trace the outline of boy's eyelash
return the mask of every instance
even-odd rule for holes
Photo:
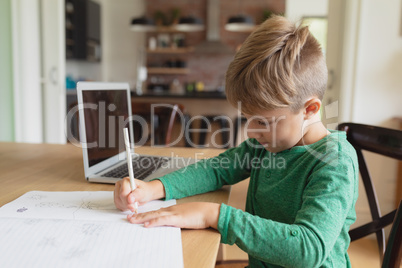
[[[258,120],[257,123],[262,126],[266,126],[271,125],[276,121],[267,122],[269,121]]]

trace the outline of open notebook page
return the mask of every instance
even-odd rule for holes
[[[110,267],[115,266],[128,267],[183,267],[183,261],[180,229],[171,227],[145,228],[141,225],[129,224],[126,218],[127,213],[120,212],[113,206],[113,192],[47,192],[35,191],[29,192],[12,202],[0,208],[0,267],[82,267]],[[150,211],[175,204],[175,200],[168,201],[153,201],[144,206],[140,207],[140,212]]]
[[[0,217],[36,218],[49,219],[93,220],[112,221],[121,220],[125,220],[127,215],[132,212],[122,212],[115,207],[113,200],[113,192],[109,191],[89,191],[67,192],[54,192],[32,191],[23,195],[14,201],[7,204],[0,208]],[[139,213],[155,210],[163,207],[167,207],[176,204],[176,200],[163,201],[159,200],[155,200],[139,207]]]

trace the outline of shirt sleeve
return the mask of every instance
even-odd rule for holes
[[[302,205],[293,223],[289,224],[277,222],[248,213],[223,204],[221,206],[218,224],[218,229],[221,234],[221,242],[228,244],[236,244],[252,257],[261,261],[286,267],[319,267],[326,259],[338,238],[343,235],[342,239],[349,242],[348,233],[349,226],[354,220],[353,216],[350,211],[354,208],[354,201],[357,197],[357,172],[349,156],[345,155],[347,161],[341,161],[337,158],[334,163],[329,162],[323,163],[314,170],[308,180],[302,196]],[[352,217],[349,224],[347,218]]]
[[[216,190],[225,185],[232,185],[249,177],[250,175],[250,166],[249,159],[251,159],[250,155],[253,153],[253,147],[252,143],[245,141],[239,147],[231,148],[218,156],[213,158],[201,160],[196,163],[166,175],[158,179],[161,181],[165,188],[166,200],[174,198],[177,199]]]

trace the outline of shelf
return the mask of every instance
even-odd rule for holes
[[[178,48],[165,48],[147,49],[147,53],[154,54],[182,54],[189,53],[194,51],[194,47],[180,47]]]
[[[187,68],[165,68],[149,67],[148,69],[147,67],[148,74],[180,74],[184,75],[189,73],[189,69]]]
[[[155,29],[148,30],[149,32],[162,33],[183,33],[190,32],[187,30],[181,30],[176,28],[178,27],[171,25],[173,26],[156,26]],[[131,30],[135,32],[142,31],[137,29],[139,28],[134,27],[131,27]],[[206,29],[202,28],[198,30],[194,30],[193,32],[206,31],[204,30]]]
[[[171,32],[171,33],[175,32],[179,32],[175,26],[157,26],[156,30],[154,31],[157,32]]]
[[[174,25],[170,25],[172,26],[157,26],[155,30],[152,32],[163,33],[184,33],[187,32],[182,30],[176,29],[178,28]]]
[[[254,25],[256,26],[245,29],[241,29],[233,31],[226,30],[226,32],[235,33],[251,33],[259,27],[259,25]]]

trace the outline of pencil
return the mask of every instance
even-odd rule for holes
[[[136,188],[136,186],[134,178],[135,177],[132,165],[132,161],[130,143],[128,129],[129,128],[124,128],[123,131],[125,144],[126,152],[126,156],[129,176],[131,189],[133,192]],[[135,201],[134,206],[134,213],[138,213],[138,203],[139,202]]]

